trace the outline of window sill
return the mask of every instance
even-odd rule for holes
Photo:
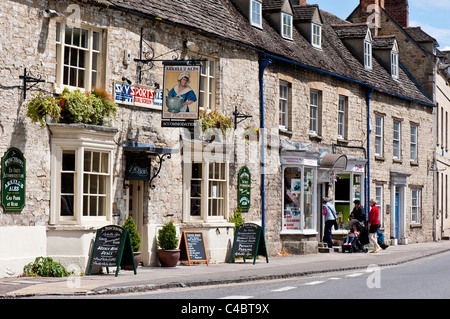
[[[410,228],[422,228],[422,224],[410,224]]]
[[[283,135],[291,137],[293,135],[293,131],[291,130],[286,129],[282,128],[279,128],[279,132],[282,136]]]
[[[400,159],[393,159],[392,162],[395,163],[402,164],[402,160]]]
[[[310,133],[309,135],[309,139],[315,141],[320,141],[318,142],[322,141],[322,136],[320,135]]]
[[[383,161],[384,163],[385,159],[383,156],[379,156],[375,155],[375,160],[378,161]]]
[[[415,161],[411,161],[410,164],[410,166],[417,167],[419,166],[419,163]]]
[[[280,233],[280,235],[316,235],[319,233],[315,230],[282,230]]]

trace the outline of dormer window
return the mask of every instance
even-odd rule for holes
[[[321,48],[321,24],[311,23],[311,44],[314,46],[312,47]]]
[[[399,75],[399,68],[398,57],[398,53],[394,51],[391,51],[391,75],[394,79],[398,79]]]
[[[286,39],[292,40],[292,15],[287,14],[283,12],[281,14],[281,27],[282,37]]]
[[[399,62],[398,51],[399,53],[397,42],[395,39],[394,41],[390,56],[391,56],[391,75],[394,79],[398,79],[399,77]]]
[[[364,65],[366,69],[372,69],[372,45],[371,41],[366,38],[364,41]]]
[[[255,0],[251,0],[250,3],[250,21],[251,25],[260,28],[262,28],[262,3],[260,2]]]

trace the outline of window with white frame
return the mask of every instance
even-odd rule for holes
[[[384,117],[380,115],[375,115],[375,155],[378,156],[382,157],[383,155],[383,145],[384,137],[383,139],[384,129]]]
[[[287,14],[283,12],[281,14],[281,23],[282,37],[286,39],[292,40],[292,15]]]
[[[217,63],[216,59],[204,57],[191,56],[191,59],[202,59],[201,64],[200,89],[199,87],[199,107],[206,109],[215,109],[216,87],[216,69]]]
[[[203,221],[201,222],[227,220],[229,189],[229,162],[214,162],[202,161],[200,162],[190,162],[184,163],[184,181],[183,179],[184,187],[185,209],[184,218],[187,221]]]
[[[279,87],[279,128],[282,129],[287,130],[288,128],[289,105],[289,86],[287,82],[281,81],[280,80]]]
[[[393,123],[393,158],[399,160],[401,159],[401,122],[397,120],[394,120]]]
[[[418,162],[418,126],[413,124],[411,124],[410,127],[410,161],[416,163]]]
[[[103,52],[102,35],[102,30],[92,28],[71,26],[63,22],[56,22],[56,56],[57,64],[56,71],[57,87],[61,88],[66,87],[76,89],[89,90],[92,88],[102,86],[102,56]]]
[[[312,45],[317,48],[321,48],[321,24],[311,23],[311,32],[312,36],[311,41]]]
[[[384,211],[383,206],[384,208],[383,197],[383,185],[381,184],[376,184],[375,187],[375,199],[377,203],[377,206],[379,210],[379,220],[382,226],[383,226],[383,215]]]
[[[414,224],[420,224],[421,222],[421,189],[411,189],[411,223]]]
[[[394,79],[398,79],[399,75],[399,68],[398,53],[394,51],[392,51],[391,54],[391,75]]]
[[[370,40],[366,39],[365,41],[364,39],[364,65],[366,69],[372,69],[372,44]]]
[[[52,183],[51,187],[52,199],[50,224],[67,224],[80,225],[93,224],[97,225],[111,221],[112,201],[112,160],[114,144],[113,139],[114,133],[111,134],[111,142],[104,143],[100,140],[93,146],[86,147],[82,138],[67,138],[67,131],[60,135],[60,130],[52,127],[52,154],[51,175]]]
[[[346,131],[347,123],[347,110],[348,98],[345,96],[340,95],[339,97],[338,114],[338,138],[343,139],[347,137]]]
[[[311,90],[310,93],[310,134],[316,135],[320,135],[320,129],[319,124],[320,118],[320,95],[319,91],[315,90]]]
[[[260,2],[255,0],[251,0],[250,3],[250,21],[251,25],[260,28],[262,28],[262,3]]]

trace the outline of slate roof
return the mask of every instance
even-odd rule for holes
[[[372,71],[366,70],[361,62],[362,57],[355,57],[343,43],[331,25],[344,25],[350,23],[324,11],[319,11],[323,22],[322,29],[322,50],[314,49],[307,38],[303,37],[294,27],[292,41],[283,39],[277,30],[270,25],[265,18],[262,22],[262,30],[251,26],[247,18],[243,16],[231,0],[96,0],[88,2],[94,5],[105,5],[112,9],[120,10],[188,28],[204,35],[244,45],[258,51],[293,61],[297,64],[356,80],[372,87],[376,90],[428,104],[433,104],[431,100],[424,96],[414,83],[404,71],[400,69],[399,80],[392,79],[389,71],[384,69],[374,58]],[[272,0],[275,7],[279,4],[280,0]]]

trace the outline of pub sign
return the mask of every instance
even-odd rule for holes
[[[2,191],[1,189],[2,198],[1,205],[6,212],[21,212],[25,205],[25,196],[26,174],[26,161],[21,151],[16,148],[11,148],[3,155],[1,162],[1,173],[2,177],[1,182]]]
[[[244,165],[240,170],[238,176],[238,206],[241,210],[243,212],[248,212],[250,207],[251,199],[251,175],[248,168]]]

